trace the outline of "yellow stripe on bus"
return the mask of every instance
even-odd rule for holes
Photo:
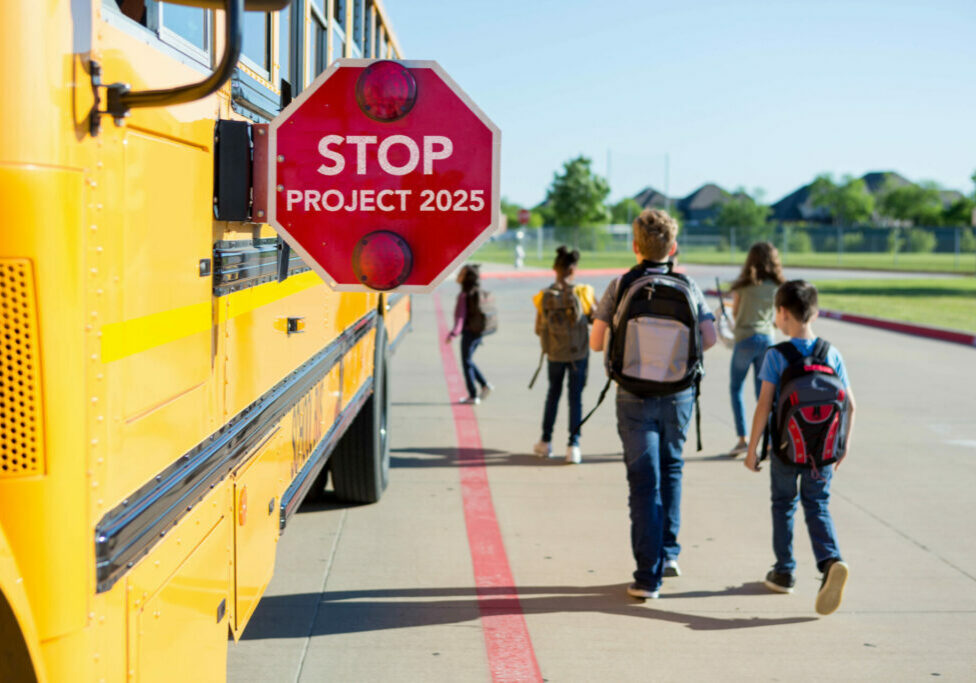
[[[101,328],[101,360],[106,363],[118,360],[211,329],[213,323],[212,302],[202,302],[195,304],[105,325]],[[282,284],[271,282],[227,295],[226,305],[218,306],[218,322],[222,323],[293,294],[321,284],[321,278],[311,270],[289,278]]]

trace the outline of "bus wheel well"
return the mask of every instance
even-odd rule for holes
[[[12,608],[2,591],[0,591],[0,681],[33,682],[37,680],[28,647]]]

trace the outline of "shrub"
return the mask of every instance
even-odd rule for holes
[[[845,252],[854,252],[863,250],[865,241],[863,232],[858,231],[856,232],[847,232],[843,234],[843,247]]]
[[[976,238],[971,228],[967,228],[961,231],[960,240],[960,251],[967,253],[971,253],[976,252]]]
[[[806,231],[797,229],[791,229],[788,236],[787,243],[788,252],[799,253],[807,253],[813,251],[813,245],[811,237]]]
[[[918,228],[914,228],[908,231],[907,242],[907,250],[914,253],[930,253],[934,251],[936,244],[936,237],[933,232]]]

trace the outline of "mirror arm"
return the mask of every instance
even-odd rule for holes
[[[98,118],[103,114],[109,114],[118,121],[126,117],[132,108],[167,106],[194,101],[205,97],[217,91],[233,74],[241,54],[243,39],[243,24],[244,0],[223,0],[225,15],[225,45],[221,61],[207,78],[199,82],[167,89],[140,91],[130,91],[128,84],[118,82],[106,86],[106,108],[102,110],[97,109],[99,102],[98,97],[92,111],[92,135],[98,135]],[[93,71],[93,86],[96,85]]]

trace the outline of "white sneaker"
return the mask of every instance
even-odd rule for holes
[[[628,586],[627,593],[631,596],[640,599],[659,599],[659,591],[635,582]]]
[[[572,464],[581,464],[581,451],[579,446],[568,446],[566,454],[566,462]]]
[[[480,398],[476,396],[477,397],[465,397],[461,398],[458,402],[459,404],[478,405],[480,402]]]
[[[494,388],[492,384],[487,384],[482,387],[479,394],[479,399],[484,400],[488,398],[492,392]]]
[[[543,458],[547,458],[551,456],[551,442],[539,441],[533,447],[533,451],[538,457]]]
[[[682,574],[680,568],[676,560],[672,559],[665,561],[663,569],[663,576],[668,577],[678,577]]]

